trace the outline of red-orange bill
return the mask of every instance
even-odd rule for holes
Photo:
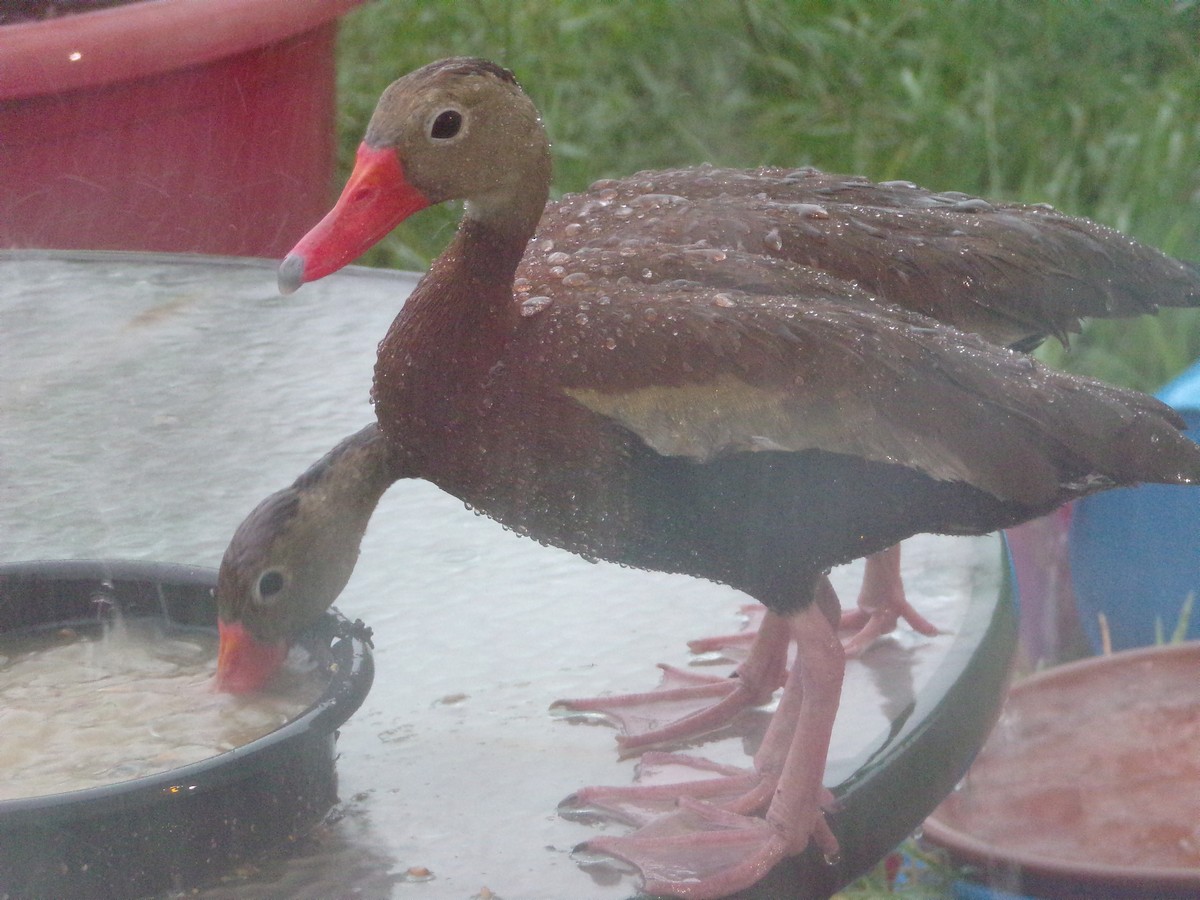
[[[429,200],[407,181],[401,162],[393,148],[373,148],[364,142],[358,148],[355,166],[337,202],[331,211],[300,240],[284,260],[279,269],[279,289],[284,294],[292,293],[304,283],[318,279],[338,270],[358,257],[405,219],[429,205]]]
[[[253,637],[241,622],[227,623],[219,620],[218,625],[220,640],[215,684],[218,690],[234,693],[247,693],[261,689],[266,683],[282,666],[288,652],[288,642],[265,643]]]

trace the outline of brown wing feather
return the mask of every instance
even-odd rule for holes
[[[660,253],[659,280],[641,278],[621,251],[588,251],[573,259],[574,272],[553,274],[528,266],[530,310],[505,356],[521,362],[521,378],[556,386],[585,407],[620,423],[660,453],[706,460],[730,452],[819,449],[908,466],[942,480],[964,481],[1002,498],[1031,504],[1055,493],[1064,479],[1182,480],[1199,476],[1196,447],[1178,434],[1179,419],[1167,408],[1143,395],[1051,371],[1030,359],[904,310],[882,307],[854,285],[782,260],[756,268],[761,291],[786,290],[784,294],[706,287],[712,267],[745,284],[737,273],[746,254]],[[534,294],[537,278],[565,278],[585,272],[594,290],[572,303]]]
[[[999,343],[1021,342],[1051,334],[1065,340],[1083,317],[1117,317],[1152,312],[1159,306],[1200,305],[1200,276],[1196,268],[1140,244],[1111,229],[1039,206],[999,205],[958,193],[936,193],[902,182],[879,184],[808,169],[762,169],[747,171],[704,168],[643,173],[594,185],[590,191],[550,204],[531,247],[530,261],[550,253],[568,256],[590,245],[619,250],[653,270],[658,260],[648,248],[667,246],[748,253],[760,260],[787,260],[850,280],[883,302],[905,306]]]

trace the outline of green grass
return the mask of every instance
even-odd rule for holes
[[[446,55],[484,55],[512,68],[543,113],[554,147],[557,192],[580,189],[597,179],[649,168],[710,162],[737,166],[810,164],[880,180],[904,178],[935,189],[960,190],[1002,200],[1041,202],[1104,222],[1184,259],[1200,259],[1200,4],[1193,2],[988,2],[984,0],[770,0],[731,2],[532,0],[525,2],[413,2],[381,0],[346,17],[340,45],[341,159],[347,166],[379,92],[396,76]],[[1092,326],[1068,354],[1049,346],[1044,355],[1052,363],[1129,385],[1152,389],[1200,354],[1200,317],[1192,313]],[[446,243],[458,213],[450,209],[428,212],[400,228],[367,263],[420,269]]]

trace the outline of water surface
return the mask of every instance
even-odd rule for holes
[[[319,698],[326,680],[319,673],[292,665],[265,692],[237,697],[212,690],[217,640],[215,632],[196,629],[166,628],[162,620],[150,618],[113,619],[100,628],[57,628],[0,636],[0,772],[0,800],[80,790],[147,776],[203,760],[252,741],[279,728]]]

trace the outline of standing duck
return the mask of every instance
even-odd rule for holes
[[[450,59],[423,68],[394,83],[382,96],[338,205],[297,246],[279,271],[285,291],[337,270],[418,209],[448,200],[465,200],[464,218],[453,240],[409,298],[379,348],[373,395],[378,421],[342,443],[291,487],[266,501],[239,528],[222,564],[218,602],[222,637],[218,679],[243,690],[262,681],[295,631],[333,600],[351,569],[370,510],[393,479],[424,478],[520,533],[597,559],[724,582],[747,593],[771,611],[764,641],[798,650],[752,775],[712,802],[683,796],[672,817],[626,836],[595,838],[590,847],[634,862],[649,892],[715,898],[750,886],[781,859],[814,844],[833,857],[838,841],[821,813],[829,798],[821,779],[844,671],[837,600],[825,574],[832,565],[883,551],[916,532],[984,533],[1043,514],[1079,495],[1141,481],[1188,484],[1200,479],[1200,449],[1181,435],[1175,413],[1143,395],[1056,372],[969,331],[1009,344],[1072,331],[1080,315],[1125,313],[1197,302],[1196,272],[1098,226],[1053,213],[799,171],[701,169],[635,176],[547,206],[550,152],[537,112],[509,72],[483,60]],[[860,270],[841,259],[840,242],[869,257]]]

